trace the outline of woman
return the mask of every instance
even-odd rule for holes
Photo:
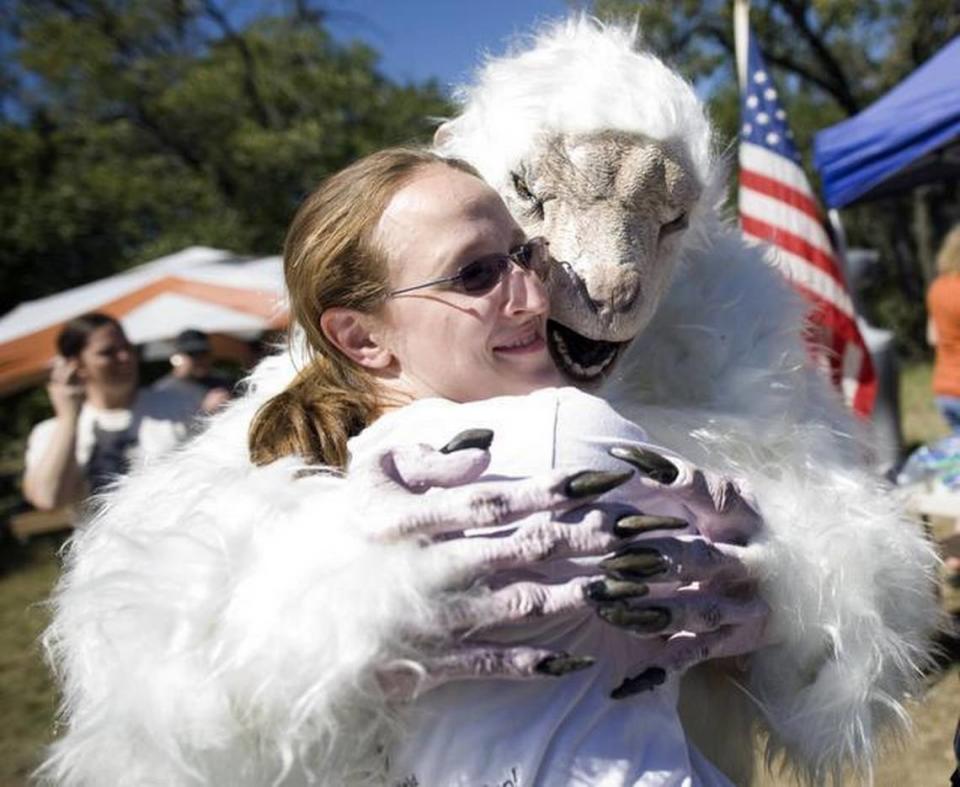
[[[936,349],[932,386],[937,407],[954,436],[960,436],[960,225],[952,229],[945,239],[937,255],[938,275],[928,290],[927,297],[928,318],[927,329],[928,342]],[[960,557],[946,556],[945,561],[949,582],[955,586],[960,586]],[[960,534],[960,517],[954,522],[954,534]]]
[[[459,677],[504,676],[564,684],[594,672],[586,656],[601,661],[588,695],[608,715],[603,734],[582,752],[626,782],[667,773],[682,779],[720,779],[686,747],[676,721],[666,668],[682,668],[695,659],[753,648],[763,620],[754,605],[712,605],[720,614],[701,636],[672,634],[709,599],[671,595],[677,581],[721,584],[724,572],[738,572],[737,549],[663,535],[646,551],[630,551],[631,535],[694,523],[699,531],[741,538],[756,528],[757,516],[730,484],[723,485],[681,462],[635,446],[619,452],[649,478],[638,483],[645,510],[598,496],[627,480],[621,462],[592,448],[599,467],[539,465],[516,448],[523,429],[502,429],[498,438],[522,463],[486,453],[490,434],[463,434],[438,451],[422,446],[385,449],[378,425],[403,424],[439,444],[405,414],[438,398],[496,408],[502,394],[525,395],[560,382],[542,342],[546,303],[538,277],[544,246],[524,239],[497,198],[465,165],[417,152],[391,150],[365,159],[327,181],[304,203],[288,234],[284,256],[293,316],[308,346],[270,359],[252,376],[253,393],[233,404],[185,449],[124,480],[74,542],[46,641],[63,680],[66,732],[43,769],[51,779],[70,784],[381,784],[421,756],[395,743],[410,706],[395,699]],[[589,631],[582,652],[566,655],[567,632],[548,639],[510,638],[496,624],[526,622],[549,610],[574,614]],[[658,745],[638,756],[615,722],[645,718],[652,702],[667,730],[647,729]],[[583,764],[540,755],[518,767],[583,782]],[[631,652],[623,639],[598,644],[594,608],[611,624],[650,635]],[[642,585],[678,614],[670,625],[650,625],[665,615],[635,602]],[[573,576],[561,582],[541,565],[546,557],[569,559]],[[457,538],[464,530],[517,525],[508,537]],[[509,779],[516,763],[498,757],[496,778]],[[291,363],[298,368],[291,383],[278,390],[274,383]],[[611,711],[611,692],[638,704]],[[636,428],[604,410],[617,432]],[[612,552],[617,560],[598,570],[597,558]],[[658,589],[629,577],[644,570]],[[328,471],[345,465],[355,448],[345,479]],[[536,740],[548,745],[553,733],[543,729]],[[437,739],[427,730],[411,742]],[[582,713],[555,716],[583,722]]]
[[[55,416],[35,426],[29,437],[25,461],[24,497],[37,508],[50,509],[82,500],[128,470],[132,464],[160,454],[172,448],[187,436],[187,423],[175,404],[162,396],[138,390],[137,354],[118,321],[105,314],[89,313],[68,321],[57,338],[58,351],[47,388]]]
[[[932,384],[938,408],[953,434],[960,434],[960,226],[952,229],[944,241],[937,256],[938,275],[932,284],[927,295],[928,320],[927,333],[929,343],[936,348],[936,354]]]

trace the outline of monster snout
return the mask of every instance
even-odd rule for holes
[[[600,268],[594,267],[584,281],[589,302],[594,311],[604,319],[612,319],[631,310],[641,296],[641,281],[639,273],[634,269],[628,269],[621,266],[605,266]]]

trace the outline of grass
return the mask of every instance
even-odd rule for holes
[[[41,602],[47,597],[58,575],[57,539],[41,538],[23,546],[5,540],[0,545],[0,675],[0,787],[24,787],[44,745],[52,739],[55,692],[40,656],[37,640],[47,619]],[[947,784],[952,765],[951,739],[960,704],[957,662],[953,662],[931,679],[928,697],[910,707],[916,734],[901,748],[895,748],[879,760],[875,783],[880,787],[922,787]],[[930,441],[947,433],[930,397],[930,365],[916,364],[902,369],[901,398],[904,437],[908,444]],[[948,591],[944,601],[948,609],[960,610],[960,593]],[[761,782],[766,787],[793,783],[768,775]],[[941,521],[937,535],[946,535],[949,525]]]
[[[929,363],[913,363],[901,367],[900,391],[901,405],[901,423],[905,444],[909,446],[921,443],[928,443],[947,435],[949,430],[939,413],[933,401],[931,389],[932,367]]]
[[[0,632],[0,731],[0,784],[4,787],[19,787],[27,784],[30,772],[37,766],[41,748],[52,738],[55,703],[55,691],[41,657],[38,638],[47,621],[46,609],[42,604],[49,594],[58,574],[57,540],[47,537],[22,546],[10,541],[0,542]]]

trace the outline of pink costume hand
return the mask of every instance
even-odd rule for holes
[[[601,562],[606,578],[597,586],[599,595],[614,594],[620,582],[647,583],[651,592],[643,597],[631,596],[598,612],[609,623],[661,646],[650,659],[650,666],[615,689],[612,696],[620,699],[663,683],[668,671],[681,671],[703,660],[750,653],[765,644],[763,639],[769,608],[756,594],[743,560],[744,544],[762,528],[762,519],[741,485],[732,480],[700,470],[678,456],[643,446],[616,446],[609,453],[635,467],[654,497],[681,504],[699,535],[634,539]]]
[[[408,662],[385,665],[380,673],[381,683],[394,697],[409,697],[450,679],[560,675],[589,666],[593,660],[529,646],[502,646],[475,641],[478,634],[489,628],[592,607],[608,622],[640,636],[654,636],[666,644],[657,661],[677,670],[689,665],[697,654],[711,657],[753,649],[746,635],[766,613],[761,603],[672,590],[679,581],[703,586],[720,579],[746,580],[735,545],[712,545],[701,538],[661,538],[640,542],[637,536],[688,527],[688,522],[674,517],[639,514],[615,505],[586,506],[630,476],[606,472],[553,472],[531,478],[477,482],[489,464],[490,431],[465,431],[440,451],[422,445],[393,449],[350,471],[370,537],[384,542],[415,538],[453,568],[456,581],[444,611],[449,638],[435,657],[414,666]],[[530,568],[548,559],[607,555],[598,570],[560,583],[499,580],[498,571]],[[690,482],[668,491],[690,504],[687,510],[714,516],[711,488],[702,473],[690,471]],[[510,534],[492,538],[458,538],[466,529],[516,525]],[[484,584],[489,592],[466,593],[465,588]],[[636,602],[652,591],[656,606]],[[529,515],[545,511],[556,514],[551,521]],[[687,640],[689,628],[698,632],[695,643]],[[740,513],[733,505],[723,510]]]
[[[625,542],[613,534],[612,517],[598,510],[587,512],[579,524],[552,522],[526,527],[520,522],[532,514],[546,511],[559,514],[584,505],[627,480],[633,472],[556,471],[521,479],[477,481],[489,465],[488,447],[494,435],[486,429],[461,433],[439,451],[423,445],[394,448],[349,468],[348,483],[356,488],[357,511],[370,539],[383,543],[414,539],[452,568],[453,581],[442,614],[449,634],[445,641],[436,644],[437,655],[418,664],[399,662],[384,665],[379,672],[380,683],[391,696],[405,699],[446,680],[481,677],[534,677],[561,675],[590,666],[593,660],[529,646],[506,646],[464,642],[465,636],[480,629],[544,614],[552,614],[585,608],[592,603],[586,591],[591,578],[579,577],[562,585],[518,581],[490,591],[477,586],[478,580],[504,568],[520,568],[557,555],[603,555]],[[504,526],[519,523],[513,535],[495,539],[456,539],[465,529]]]

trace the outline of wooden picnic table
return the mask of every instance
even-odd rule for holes
[[[32,536],[63,531],[72,529],[75,519],[75,510],[73,506],[66,506],[49,511],[31,510],[11,515],[9,519],[10,530],[13,536],[20,542],[26,542]]]

